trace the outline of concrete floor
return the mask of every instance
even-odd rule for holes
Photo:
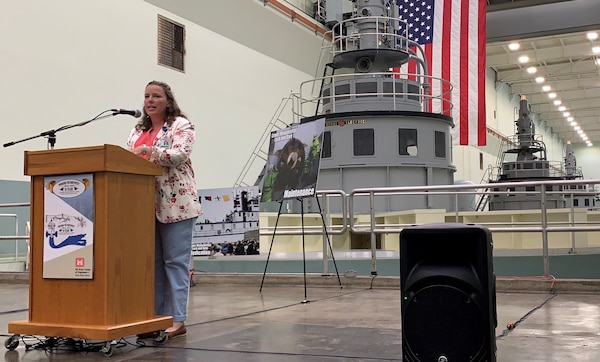
[[[337,361],[402,361],[402,338],[399,288],[393,279],[379,280],[341,278],[341,289],[336,278],[330,278],[328,283],[317,283],[321,276],[311,276],[305,285],[301,275],[278,282],[275,276],[267,275],[261,292],[261,276],[246,277],[205,275],[194,279],[197,284],[191,288],[187,336],[165,342],[157,346],[137,346],[135,337],[127,337],[115,346],[113,355],[109,358],[99,351],[75,352],[62,345],[49,351],[26,348],[22,340],[12,352],[0,346],[0,354],[4,361],[258,361],[264,362]],[[498,291],[497,296],[498,327],[496,331],[497,361],[600,361],[600,293],[561,292],[562,281],[558,280],[555,285],[558,294],[550,295],[549,282],[547,291],[525,292]],[[7,331],[7,322],[27,319],[28,284],[11,282],[0,283],[0,333],[6,341],[10,336]],[[505,325],[517,322],[516,328],[509,332]],[[26,343],[36,343],[30,337]]]

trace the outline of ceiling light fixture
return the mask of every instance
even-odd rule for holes
[[[557,109],[562,112],[566,111],[566,107],[565,106],[561,106]],[[566,116],[563,112],[563,116],[567,117],[569,114],[569,112],[564,112],[568,114]]]
[[[512,43],[508,44],[508,48],[512,51],[515,51],[519,49],[520,48],[520,44],[517,42],[510,42]]]
[[[564,113],[563,111],[563,115],[564,117],[568,117],[570,116],[570,112],[566,111]],[[563,107],[565,106],[561,107],[561,108],[565,108]]]
[[[546,80],[545,79],[543,76],[539,76],[535,78],[535,81],[538,83],[542,83]]]
[[[527,63],[529,61],[529,57],[527,55],[523,55],[519,57],[518,60],[521,63]]]
[[[548,96],[551,100],[552,99],[556,98],[557,94],[553,92],[552,92],[548,94]]]
[[[588,32],[587,34],[587,38],[592,41],[596,40],[598,37],[598,33],[596,32]]]
[[[542,88],[543,91],[546,92],[550,91],[551,89],[552,88],[548,85],[544,85]]]
[[[593,47],[592,48],[592,52],[595,54],[599,54],[600,52],[600,46],[595,46]]]
[[[562,102],[559,100],[555,100],[553,101],[554,105],[558,106],[561,105]]]
[[[526,69],[529,74],[533,74],[537,72],[537,68],[535,66],[531,66]]]

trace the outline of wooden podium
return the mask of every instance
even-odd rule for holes
[[[155,176],[162,173],[161,168],[120,147],[112,145],[25,152],[25,174],[31,176],[31,252],[29,294],[29,320],[9,322],[8,333],[99,340],[107,341],[141,333],[165,329],[172,326],[172,317],[154,315],[154,210]],[[45,236],[44,231],[45,214],[44,199],[45,178],[49,176],[72,175],[93,174],[94,205],[93,274],[92,279],[49,279],[43,277]]]

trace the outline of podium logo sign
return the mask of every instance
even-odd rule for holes
[[[44,178],[44,240],[43,277],[57,279],[93,279],[93,239],[94,221],[93,174],[81,174],[79,175],[49,176]]]
[[[83,180],[69,179],[56,182],[50,181],[49,187],[53,193],[62,198],[71,198],[76,197],[82,194],[86,190],[89,185],[90,181],[84,178]]]

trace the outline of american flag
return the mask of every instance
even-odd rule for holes
[[[425,51],[429,76],[450,81],[453,87],[452,96],[453,109],[452,114],[456,125],[453,131],[453,145],[475,145],[482,146],[486,144],[485,74],[486,18],[486,0],[397,0],[400,16],[408,25],[407,35],[409,39],[422,45]],[[417,68],[414,61],[400,69],[404,73],[415,73]],[[440,89],[440,82],[433,82],[431,94],[438,95],[447,89]],[[438,109],[432,110],[442,112],[440,103]]]

